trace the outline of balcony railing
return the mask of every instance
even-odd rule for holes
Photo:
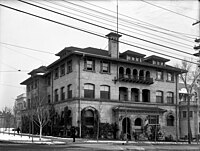
[[[153,80],[153,78],[141,76],[137,76],[127,75],[119,74],[119,79],[117,80],[125,82],[137,83],[150,85],[154,83]]]

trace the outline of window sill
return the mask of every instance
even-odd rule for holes
[[[68,71],[67,74],[69,74],[73,71]]]
[[[164,82],[164,80],[162,79],[154,79],[157,81]]]
[[[166,80],[166,82],[172,83],[176,83],[173,81]]]
[[[62,74],[62,75],[59,76],[61,77],[66,76],[64,75],[66,74]]]
[[[109,72],[103,72],[101,71],[98,73],[105,74],[111,75],[111,73]]]
[[[96,73],[96,71],[95,70],[91,70],[83,69],[83,71],[91,72]]]

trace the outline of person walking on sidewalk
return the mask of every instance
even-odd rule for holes
[[[71,133],[73,140],[74,143],[75,141],[75,136],[76,130],[74,126],[73,125],[71,129]]]

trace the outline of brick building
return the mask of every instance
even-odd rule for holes
[[[21,117],[22,111],[26,109],[26,94],[24,93],[22,94],[21,94],[18,96],[17,97],[15,100],[14,110],[16,126],[17,127],[21,128]]]
[[[133,132],[139,134],[143,133],[144,128],[147,124],[159,128],[166,137],[170,135],[174,138],[179,135],[178,102],[178,75],[184,71],[174,67],[167,65],[168,59],[153,55],[147,57],[143,54],[129,50],[122,53],[117,52],[119,48],[118,39],[122,36],[115,33],[111,33],[107,35],[108,39],[109,51],[90,47],[86,48],[66,47],[55,55],[60,58],[46,67],[41,67],[30,72],[31,77],[21,83],[27,86],[27,99],[29,108],[36,98],[46,97],[46,103],[53,105],[57,114],[61,118],[60,122],[63,127],[68,127],[62,130],[67,131],[72,126],[78,126],[82,136],[86,136],[89,131],[95,131],[99,121],[101,123],[114,123],[118,126],[117,137],[119,138],[121,134],[129,133],[131,138],[133,137]],[[63,122],[66,108],[69,112],[68,122]]]

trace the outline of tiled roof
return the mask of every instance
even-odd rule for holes
[[[132,56],[136,56],[143,57],[147,55],[145,55],[134,51],[128,50],[124,52],[119,55],[122,56],[127,54]]]
[[[70,46],[71,47],[66,47],[62,50],[56,54],[54,55],[58,56],[61,56],[65,53],[69,53],[69,52],[81,49],[81,48]]]
[[[165,58],[154,55],[152,55],[150,56],[145,58],[144,60],[146,61],[151,60],[156,60],[162,61],[166,62],[171,60]]]
[[[29,73],[27,73],[31,75],[34,74],[41,73],[45,73],[47,70],[46,66],[41,66],[38,68],[33,70]]]
[[[99,55],[104,56],[109,56],[108,51],[106,50],[99,49],[90,47],[86,47],[88,48],[81,49],[77,51],[88,53]]]

